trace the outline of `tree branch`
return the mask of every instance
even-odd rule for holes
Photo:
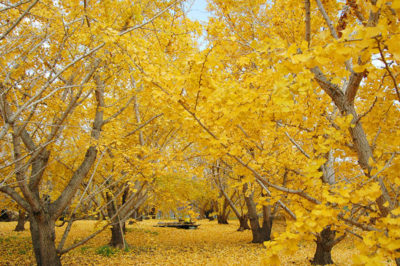
[[[121,36],[134,30],[141,28],[146,25],[150,23],[156,19],[167,11],[172,7],[178,3],[179,2],[181,2],[181,0],[178,0],[174,2],[166,8],[147,21],[140,24],[127,29],[122,31],[117,34],[120,36]]]
[[[310,0],[304,0],[305,8],[305,39],[308,44],[308,47],[310,47],[311,39],[311,27],[310,4]]]
[[[30,212],[31,211],[30,206],[16,191],[8,186],[6,186],[0,185],[0,192],[2,192],[6,194],[12,198],[14,200],[28,212]]]
[[[333,25],[333,23],[330,19],[327,13],[326,12],[324,7],[321,1],[322,0],[316,0],[316,2],[318,6],[320,12],[325,20],[325,21],[327,24],[332,36],[336,39],[338,39],[338,36],[336,31]]]
[[[285,134],[289,139],[296,147],[303,155],[309,159],[310,159],[310,157],[302,148],[286,131],[285,130]]]
[[[6,37],[4,36],[7,36],[22,20],[29,12],[38,2],[40,0],[35,0],[25,11],[10,27],[0,36],[0,41]]]

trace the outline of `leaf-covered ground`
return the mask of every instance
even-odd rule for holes
[[[153,227],[159,220],[148,220],[128,226],[127,241],[130,246],[128,251],[116,251],[106,247],[110,236],[108,230],[99,235],[90,241],[63,256],[62,261],[64,265],[260,265],[266,251],[261,245],[251,244],[251,231],[237,232],[238,225],[237,221],[230,221],[230,225],[219,225],[215,222],[204,220],[197,221],[202,225],[196,230],[187,230],[171,228],[163,228]],[[21,232],[13,232],[16,222],[1,222],[0,227],[0,265],[32,265],[34,262],[29,231]],[[353,237],[348,237],[333,249],[333,258],[337,265],[351,265],[351,257],[356,251]],[[281,262],[285,265],[308,265],[315,248],[315,244],[311,242],[303,242],[298,253],[289,257],[281,256]],[[94,227],[96,221],[77,221],[71,231],[68,245],[86,236]],[[276,235],[284,229],[281,222],[273,228]],[[63,228],[57,228],[58,238],[59,238]],[[25,224],[27,229],[29,224]]]

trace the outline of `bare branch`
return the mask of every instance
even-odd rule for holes
[[[331,98],[335,103],[339,110],[344,110],[344,95],[339,86],[330,82],[319,68],[320,67],[315,67],[310,70],[314,75],[314,78],[321,87]]]
[[[178,0],[174,2],[166,8],[147,21],[138,25],[132,27],[122,31],[117,35],[121,36],[134,30],[141,28],[146,25],[150,23],[166,12],[171,8],[177,4],[179,2],[181,2],[181,0]]]
[[[141,122],[141,117],[139,107],[138,99],[136,95],[134,97],[134,108],[136,120],[139,125]],[[145,144],[144,140],[143,133],[140,129],[139,131],[139,142],[141,146],[144,146]]]
[[[243,166],[252,172],[256,179],[260,180],[264,185],[272,187],[280,191],[284,192],[298,195],[302,197],[315,204],[321,204],[321,202],[313,197],[309,195],[302,190],[296,190],[277,185],[274,184],[268,181],[255,170],[247,164],[242,161],[241,159],[234,155],[227,153],[227,155],[231,157],[241,164]]]
[[[38,2],[40,0],[35,0],[25,11],[6,31],[0,37],[0,41],[6,37],[4,36],[7,36],[22,20],[29,12]]]
[[[374,107],[376,103],[378,98],[376,96],[374,100],[374,101],[368,110],[364,113],[360,115],[359,116],[356,122],[354,123],[356,124],[364,117],[369,113],[371,112]]]
[[[15,8],[26,3],[31,2],[31,0],[26,0],[28,1],[21,1],[17,3],[16,3],[13,5],[6,5],[8,6],[1,9],[0,8],[0,12],[3,12],[10,9]],[[5,5],[7,4],[1,3]]]
[[[38,99],[47,88],[64,72],[70,67],[77,63],[79,61],[97,51],[102,48],[105,44],[104,42],[96,47],[85,54],[77,58],[67,65],[62,69],[54,76],[49,80],[43,86],[35,95],[15,112],[11,118],[9,118],[9,122],[13,122],[19,115],[22,111],[52,96],[57,90],[55,90],[50,93],[44,97],[39,99]]]
[[[125,106],[121,108],[115,113],[111,116],[105,120],[104,121],[103,123],[106,124],[110,122],[111,120],[115,118],[123,112],[128,107],[130,103],[134,100],[135,96],[132,96],[128,101]]]
[[[297,219],[296,215],[280,200],[277,201],[282,208],[295,220]],[[269,196],[271,196],[271,192],[269,190],[260,180],[256,179],[257,183],[266,191]]]
[[[203,129],[215,139],[218,140],[218,137],[207,128],[199,119],[195,114],[196,113],[191,112],[188,107],[184,104],[182,100],[178,100],[178,103],[193,117]],[[223,146],[225,146],[224,144]]]
[[[371,226],[361,223],[358,222],[351,219],[345,218],[343,214],[339,214],[338,217],[339,219],[344,221],[345,222],[349,224],[357,227],[360,228],[365,231],[379,231],[379,230]]]
[[[383,53],[383,51],[381,45],[380,40],[377,39],[379,38],[375,38],[377,42],[378,48],[380,55],[381,59],[385,66],[385,68],[392,80],[396,93],[398,99],[400,102],[400,97],[399,88],[395,77],[392,71],[391,70],[389,65]]]
[[[333,24],[325,10],[325,9],[321,1],[322,0],[316,0],[316,2],[318,6],[320,12],[324,18],[326,23],[327,24],[332,36],[336,39],[338,39],[338,36]]]
[[[305,8],[305,39],[308,44],[308,47],[310,47],[311,39],[311,27],[310,4],[310,0],[304,0]]]
[[[310,157],[302,148],[286,131],[285,134],[289,139],[296,147],[301,153],[309,159],[310,159]]]
[[[156,115],[151,118],[144,123],[134,130],[130,132],[126,135],[124,136],[126,137],[130,136],[137,132],[139,130],[146,126],[146,125],[150,123],[155,119],[159,117],[165,115],[162,113],[157,115]]]
[[[350,76],[350,78],[345,90],[345,98],[348,103],[352,105],[354,104],[354,100],[358,90],[361,82],[363,78],[364,74],[363,72],[359,73],[353,72],[352,73]]]
[[[8,195],[14,200],[28,212],[30,212],[30,205],[14,190],[8,186],[6,186],[0,185],[0,192],[2,192]]]

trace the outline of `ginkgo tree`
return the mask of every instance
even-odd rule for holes
[[[119,47],[123,47],[130,56],[143,63],[156,56],[158,52],[165,53],[159,49],[149,52],[153,43],[146,37],[149,32],[144,27],[158,19],[169,25],[175,19],[169,11],[177,6],[178,1],[143,1],[139,3],[127,1],[107,1],[103,2],[75,1],[66,1],[60,2],[36,0],[2,4],[1,11],[1,21],[4,26],[0,36],[2,56],[1,61],[0,101],[2,129],[0,135],[2,156],[0,191],[8,195],[29,213],[31,234],[37,265],[61,265],[60,257],[68,248],[60,250],[55,247],[55,222],[69,205],[88,174],[94,175],[100,159],[96,160],[104,136],[102,132],[106,125],[118,118],[128,107],[135,92],[120,86],[131,77],[132,71],[123,61],[124,57],[117,53]],[[139,81],[143,74],[137,69],[135,79]],[[112,99],[116,91],[118,99]],[[56,166],[66,163],[67,167]],[[119,81],[115,77],[125,77]]]
[[[215,1],[216,13],[225,18],[224,23],[216,20],[209,25],[209,32],[215,45],[214,50],[226,43],[225,57],[221,55],[219,63],[235,56],[236,64],[243,67],[232,70],[233,63],[229,63],[229,71],[221,88],[231,87],[227,93],[236,92],[239,100],[221,100],[229,106],[232,115],[221,114],[219,122],[226,116],[233,125],[234,108],[243,108],[254,93],[264,102],[254,117],[250,118],[251,111],[244,111],[247,115],[243,122],[250,120],[260,130],[269,122],[271,132],[264,132],[270,139],[257,144],[261,146],[275,138],[281,147],[273,149],[275,158],[261,154],[261,159],[268,160],[268,165],[258,165],[252,160],[242,160],[244,145],[227,155],[239,161],[262,183],[280,192],[276,196],[286,192],[298,219],[278,238],[286,241],[281,244],[270,244],[272,251],[279,252],[283,247],[296,249],[295,245],[286,246],[288,241],[306,237],[302,232],[309,232],[311,237],[327,226],[335,226],[335,230],[342,231],[357,227],[370,232],[361,237],[371,259],[377,263],[383,255],[396,256],[397,245],[396,228],[392,226],[396,218],[397,186],[393,179],[397,166],[396,142],[391,138],[397,135],[397,121],[398,104],[396,76],[396,49],[391,39],[396,37],[396,2],[386,1],[373,1],[361,4],[351,1],[345,3],[333,1],[297,3],[288,1],[267,3],[261,1],[249,3],[228,3]],[[323,241],[325,234],[317,235],[317,246],[325,241],[328,247],[329,254],[316,253],[315,263],[329,263],[331,246],[343,237],[335,239],[329,236]],[[213,134],[215,139],[220,139],[224,148],[234,146],[231,134],[226,145],[221,138],[222,133],[217,134],[211,121],[200,121],[208,116],[196,113],[199,122]],[[379,139],[387,126],[373,121],[380,116],[389,123],[387,135],[390,141],[379,147]],[[289,170],[291,182],[284,186],[277,185],[273,175],[283,175],[284,170]],[[247,124],[243,131],[250,135],[254,129]],[[360,263],[365,263],[368,257],[363,254],[357,258]],[[370,253],[374,237],[377,253]],[[238,80],[242,92],[234,91]],[[276,258],[275,252],[269,252],[271,258]],[[252,107],[257,111],[257,106],[254,100]],[[224,132],[228,131],[229,125],[225,125]],[[351,208],[348,213],[342,209]],[[386,248],[384,243],[392,243]],[[296,206],[295,201],[303,202]],[[390,233],[394,238],[388,240]],[[392,225],[384,225],[385,221]]]
[[[365,263],[369,260],[379,264],[385,256],[398,257],[397,213],[398,187],[396,176],[398,165],[398,146],[396,140],[398,133],[398,114],[397,55],[398,1],[310,1],[300,2],[290,1],[268,2],[262,1],[240,2],[213,1],[209,6],[218,18],[211,18],[207,28],[209,46],[200,54],[189,58],[191,65],[187,66],[186,79],[170,84],[171,77],[180,75],[173,68],[164,77],[153,77],[152,82],[168,97],[176,103],[178,110],[187,116],[187,122],[197,125],[197,140],[217,158],[228,157],[240,165],[236,170],[239,175],[252,176],[271,191],[272,199],[281,199],[295,215],[296,219],[288,224],[287,231],[269,245],[269,259],[278,259],[277,253],[283,250],[293,251],[297,248],[296,241],[303,239],[317,239],[317,249],[313,263],[331,263],[331,250],[348,232],[359,237],[361,254],[354,258],[357,263]],[[363,229],[361,234],[354,232],[354,228]]]
[[[213,179],[221,193],[241,188],[249,213],[253,232],[263,231],[257,242],[270,239],[274,208],[282,208],[287,215],[286,230],[267,243],[266,262],[278,263],[281,251],[294,252],[301,240],[316,240],[317,248],[312,262],[316,264],[332,264],[331,249],[348,234],[356,235],[360,252],[354,259],[356,264],[381,263],[385,257],[400,258],[399,199],[399,105],[400,97],[398,81],[400,1],[396,0],[342,1],[331,0],[279,1],[209,1],[209,8],[213,15],[205,27],[206,48],[200,49],[197,39],[203,28],[185,17],[179,1],[100,1],[68,1],[60,2],[31,0],[6,4],[1,10],[3,29],[0,36],[1,57],[0,106],[2,127],[0,135],[2,157],[0,191],[8,195],[30,214],[31,232],[38,265],[60,265],[59,255],[73,247],[55,249],[54,222],[69,207],[76,208],[87,193],[105,187],[102,205],[118,207],[109,213],[111,224],[116,225],[131,211],[117,195],[145,199],[166,208],[178,208],[190,200],[186,190],[197,191],[194,196],[201,199],[197,185],[208,189],[207,179],[216,160],[225,161],[233,180],[224,183],[214,171]],[[260,228],[258,214],[262,209],[265,227]],[[104,181],[113,179],[115,187]]]

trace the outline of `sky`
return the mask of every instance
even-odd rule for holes
[[[206,9],[207,5],[207,1],[205,0],[191,0],[193,1],[188,1],[189,5],[191,3],[193,3],[190,10],[187,15],[190,19],[195,20],[203,21],[207,21],[209,12]]]

